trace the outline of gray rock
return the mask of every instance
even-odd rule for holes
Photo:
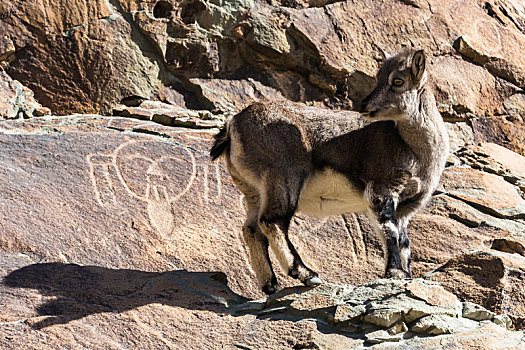
[[[2,70],[0,70],[0,120],[21,118],[22,117],[32,117],[40,113],[45,114],[51,114],[41,108],[42,107],[35,99],[32,91],[23,85],[18,81],[13,79]],[[36,110],[40,111],[35,113]]]
[[[407,332],[408,330],[408,328],[404,322],[401,322],[396,324],[387,330],[387,332],[391,335],[393,335]]]
[[[346,294],[343,300],[347,303],[357,305],[362,304],[366,302],[383,298],[387,296],[398,294],[404,291],[403,287],[408,283],[403,280],[396,280],[380,279],[367,282],[355,287],[351,292]]]
[[[334,317],[334,322],[337,323],[345,322],[358,317],[366,313],[366,307],[363,305],[359,305],[353,306],[346,304],[337,305]]]
[[[396,308],[385,307],[387,308],[380,308],[374,309],[370,312],[363,316],[364,321],[378,326],[385,327],[389,327],[393,325],[397,322],[401,320],[404,314],[404,310]]]
[[[457,318],[444,315],[429,315],[417,321],[410,329],[411,332],[428,335],[434,335],[449,334],[468,331],[478,328],[479,324],[477,322],[463,318]]]
[[[367,343],[376,344],[384,342],[398,342],[404,339],[404,334],[409,330],[404,322],[400,322],[386,330],[378,330],[365,333],[365,340]]]
[[[449,134],[450,142],[450,148],[451,152],[454,152],[465,146],[467,144],[472,144],[474,141],[474,136],[472,128],[465,122],[458,122],[456,123],[447,123],[446,126]]]
[[[388,331],[382,330],[378,330],[365,334],[365,341],[368,343],[373,344],[377,344],[385,342],[398,342],[402,340],[403,338],[403,334],[396,334],[392,335],[387,332]]]
[[[506,99],[503,104],[506,112],[510,115],[517,115],[521,117],[525,117],[525,95],[523,94],[514,94]]]
[[[258,312],[264,309],[266,305],[266,299],[259,299],[255,300],[250,300],[244,303],[243,303],[236,305],[231,306],[229,309],[232,314],[238,315],[256,312]]]
[[[463,302],[463,307],[462,316],[469,319],[478,321],[489,320],[493,319],[495,315],[494,313],[486,309],[479,305],[475,304],[471,302]]]
[[[510,329],[512,325],[512,321],[508,315],[504,314],[502,314],[494,316],[493,321],[496,324],[504,328],[509,329]]]
[[[440,315],[445,315],[453,317],[458,316],[458,311],[455,306],[432,306],[421,300],[409,296],[405,294],[400,294],[390,298],[376,302],[371,302],[371,309],[385,307],[387,306],[393,309],[401,310],[405,321],[409,323],[425,316],[433,314]]]

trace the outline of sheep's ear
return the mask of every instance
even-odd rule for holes
[[[378,48],[381,54],[383,62],[387,60],[387,59],[391,57],[391,56],[387,51],[386,52],[383,48],[379,47]]]
[[[414,53],[412,60],[411,71],[412,78],[415,83],[419,83],[421,80],[424,74],[426,67],[426,61],[425,54],[423,50],[419,50]]]

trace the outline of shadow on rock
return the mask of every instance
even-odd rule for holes
[[[230,306],[242,303],[249,300],[233,292],[227,285],[227,276],[222,272],[189,272],[185,270],[171,271],[160,273],[121,269],[112,269],[94,266],[81,266],[73,264],[45,263],[26,266],[9,274],[4,278],[3,283],[9,287],[37,289],[42,295],[52,297],[36,308],[40,316],[53,316],[31,326],[38,329],[57,324],[63,324],[93,314],[105,312],[121,312],[145,305],[155,303],[195,310],[206,310],[218,313],[227,313]]]

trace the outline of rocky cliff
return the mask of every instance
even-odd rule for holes
[[[0,5],[0,178],[0,348],[235,348],[239,349],[458,348],[525,348],[525,125],[525,7],[520,1],[318,1],[206,0],[162,1],[97,0],[81,1],[4,1]],[[327,218],[295,217],[290,237],[304,258],[328,283],[313,289],[303,288],[280,272],[286,288],[274,296],[262,300],[239,233],[244,213],[239,195],[222,164],[209,162],[210,139],[224,120],[253,101],[287,99],[330,108],[355,109],[373,85],[373,76],[380,62],[379,47],[391,52],[404,44],[426,49],[438,104],[454,145],[441,184],[430,205],[412,220],[410,228],[415,281],[381,281],[383,266],[381,247],[365,217],[353,214]]]
[[[215,115],[228,115],[256,100],[288,99],[339,108],[355,108],[371,88],[380,57],[378,47],[392,52],[403,45],[424,48],[430,56],[436,93],[440,110],[447,121],[456,122],[463,136],[499,143],[524,155],[525,58],[522,51],[525,46],[525,7],[521,1],[397,0],[380,1],[222,0],[147,1],[136,0],[42,1],[21,1],[7,0],[0,5],[0,62],[10,76],[34,91],[36,99],[56,115],[83,112],[109,114],[121,103],[135,107],[144,99],[154,99],[192,109],[212,111]]]
[[[525,201],[522,197],[524,157],[493,144],[464,148],[452,155],[441,188],[429,207],[414,219],[409,229],[413,244],[413,270],[419,279],[412,282],[380,280],[383,269],[381,248],[366,219],[358,214],[321,219],[299,215],[292,223],[291,238],[308,264],[319,271],[328,284],[315,289],[291,288],[297,283],[281,273],[280,278],[289,288],[271,298],[262,301],[239,230],[244,217],[240,196],[221,163],[211,163],[207,152],[213,132],[170,126],[136,119],[87,115],[74,115],[63,117],[41,117],[0,122],[1,197],[0,238],[2,283],[0,287],[0,343],[3,348],[81,347],[94,348],[321,348],[325,349],[379,346],[438,348],[444,344],[466,348],[481,343],[489,347],[523,348],[524,304],[525,250],[524,227]]]

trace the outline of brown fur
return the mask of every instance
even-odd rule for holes
[[[448,137],[433,96],[426,86],[425,56],[421,51],[404,50],[388,58],[379,72],[377,88],[364,100],[361,113],[375,122],[366,121],[357,112],[336,112],[289,102],[259,103],[253,104],[231,119],[219,135],[214,146],[214,158],[223,152],[229,172],[246,199],[247,218],[243,232],[258,280],[266,293],[273,293],[278,287],[267,253],[268,245],[272,247],[282,267],[293,277],[308,285],[321,282],[316,273],[304,265],[288,237],[288,225],[298,208],[319,215],[333,215],[351,211],[364,211],[370,215],[385,243],[386,277],[410,277],[410,250],[406,227],[411,216],[428,201],[438,183],[448,152]],[[392,87],[392,79],[402,79],[404,86]]]

